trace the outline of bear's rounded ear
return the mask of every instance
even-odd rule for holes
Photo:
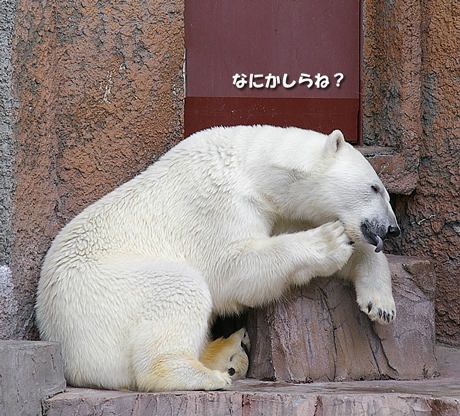
[[[345,142],[345,140],[343,134],[340,130],[335,130],[327,137],[325,146],[324,155],[327,157],[333,157],[339,149]]]

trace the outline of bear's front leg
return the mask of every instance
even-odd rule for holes
[[[376,253],[373,246],[363,243],[357,243],[354,252],[346,266],[338,273],[339,277],[346,278],[352,280],[355,286],[357,297],[357,302],[361,310],[367,314],[371,320],[378,322],[382,324],[387,324],[394,320],[396,313],[395,303],[392,292],[391,278],[391,274],[387,258],[382,252]]]
[[[327,223],[314,229],[290,234],[284,234],[273,236],[260,236],[238,243],[236,249],[228,250],[219,263],[220,268],[214,273],[222,276],[219,287],[212,287],[215,299],[222,299],[219,304],[225,306],[217,313],[226,313],[235,303],[239,306],[258,307],[281,297],[288,288],[294,285],[304,285],[317,276],[331,276],[345,265],[353,252],[353,248],[342,224],[338,221]],[[231,305],[225,310],[228,299]]]

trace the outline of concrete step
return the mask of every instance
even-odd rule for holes
[[[403,415],[426,416],[460,416],[460,349],[436,346],[439,376],[431,379],[412,381],[381,380],[367,381],[323,382],[305,384],[280,382],[265,382],[253,379],[248,379],[235,382],[231,390],[216,392],[189,392],[155,393],[121,392],[72,388],[45,401],[46,416],[182,416],[250,416],[254,415],[285,416],[352,416],[356,415],[389,416]]]
[[[65,390],[66,384],[64,377],[63,365],[60,346],[56,343],[44,342],[6,340],[8,341],[0,341],[0,416],[39,416],[42,414],[41,399],[54,395]]]

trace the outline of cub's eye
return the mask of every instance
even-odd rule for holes
[[[228,374],[231,376],[233,376],[235,373],[236,372],[234,368],[229,368],[228,370]]]
[[[371,185],[371,189],[376,193],[380,193],[380,187],[377,185]]]

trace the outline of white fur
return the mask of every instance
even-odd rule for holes
[[[58,234],[45,259],[38,288],[37,319],[42,339],[59,341],[62,345],[66,377],[72,385],[149,390],[226,388],[231,382],[227,373],[205,367],[198,360],[206,344],[209,323],[216,314],[239,312],[246,306],[260,306],[281,296],[289,286],[308,283],[314,276],[329,276],[345,268],[341,276],[355,281],[359,306],[374,319],[386,322],[378,313],[379,308],[390,315],[394,309],[388,264],[383,254],[373,252],[374,247],[365,242],[359,227],[364,219],[370,219],[383,228],[395,222],[386,191],[371,167],[360,153],[344,141],[341,132],[335,131],[329,136],[306,130],[265,126],[217,128],[198,133],[180,143],[144,172],[87,208]],[[380,186],[381,193],[371,191],[372,184]],[[368,312],[369,301],[374,307]]]

